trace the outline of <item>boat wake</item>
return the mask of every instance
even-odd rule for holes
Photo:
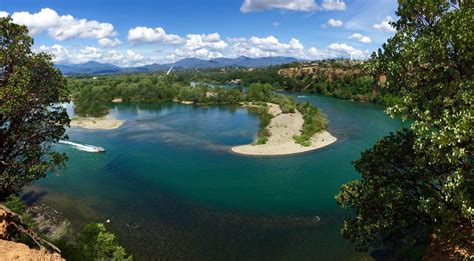
[[[91,152],[105,152],[105,149],[101,147],[93,146],[94,145],[81,144],[73,142],[61,140],[58,142],[61,144],[69,145],[74,148],[82,151]]]

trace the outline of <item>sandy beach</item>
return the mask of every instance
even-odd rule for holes
[[[119,128],[121,126],[122,126],[125,121],[112,118],[95,118],[89,117],[79,118],[80,117],[71,119],[70,126],[73,127],[79,127],[87,129],[102,130],[107,130]]]
[[[267,128],[271,134],[266,144],[257,145],[253,144],[244,145],[233,147],[231,150],[236,153],[248,155],[273,156],[278,155],[285,155],[305,152],[321,148],[329,145],[338,140],[328,132],[325,131],[318,133],[312,137],[311,145],[306,147],[294,142],[293,136],[299,135],[304,122],[303,115],[299,112],[283,114],[278,104],[267,103],[269,113],[273,114],[274,116]]]

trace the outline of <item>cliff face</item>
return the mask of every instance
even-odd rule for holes
[[[65,260],[57,253],[51,253],[44,249],[30,249],[27,245],[10,241],[4,240],[0,240],[0,257],[2,257],[2,260],[30,260],[53,261],[58,261]]]
[[[38,238],[37,235],[22,224],[17,215],[4,206],[0,204],[0,256],[2,260],[33,260],[56,261],[64,260],[59,253],[49,251],[44,247],[42,246],[38,249],[33,249],[24,244],[12,241],[15,234],[22,233],[26,233],[34,240],[39,242],[39,244],[46,242]]]
[[[278,73],[283,76],[292,78],[296,78],[309,76],[314,78],[319,76],[323,76],[327,77],[330,81],[337,78],[348,76],[356,77],[362,74],[362,70],[355,65],[360,65],[360,62],[353,62],[347,61],[343,63],[328,64],[324,63],[316,63],[304,64],[298,67],[286,68],[281,69]]]

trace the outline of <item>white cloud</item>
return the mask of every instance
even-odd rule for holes
[[[341,11],[346,10],[347,7],[343,0],[323,0],[321,7],[324,10],[337,10]]]
[[[356,33],[352,34],[349,38],[350,39],[355,39],[359,41],[359,42],[366,43],[370,43],[373,41],[369,38],[370,37],[364,36],[358,33]]]
[[[189,50],[197,50],[202,48],[217,49],[225,49],[228,45],[227,43],[222,40],[221,39],[219,34],[217,33],[214,33],[210,34],[188,34],[186,37],[186,42],[184,47]]]
[[[382,22],[378,24],[374,24],[373,27],[378,30],[380,31],[387,32],[396,32],[396,29],[392,27],[389,23],[392,21],[393,21],[391,16],[387,16]]]
[[[175,49],[173,53],[166,57],[170,60],[175,60],[183,58],[191,58],[212,59],[216,58],[223,57],[223,51],[228,48],[228,44],[224,41],[223,41],[218,33],[213,33],[211,34],[188,34],[186,37],[185,44],[180,48]]]
[[[312,47],[307,50],[307,57],[313,59],[325,59],[330,58],[329,53],[325,50],[320,50],[314,47]]]
[[[328,46],[328,50],[332,52],[336,55],[334,56],[339,56],[344,57],[353,55],[351,56],[355,57],[362,58],[366,58],[368,53],[364,53],[364,52],[344,43],[333,43]]]
[[[293,38],[287,43],[281,43],[276,37],[272,36],[261,38],[255,36],[248,39],[246,38],[233,38],[228,40],[234,44],[229,48],[230,56],[244,56],[255,57],[278,56],[291,56],[300,57],[304,56],[304,47],[298,39]]]
[[[167,59],[174,61],[185,58],[197,58],[209,60],[207,59],[213,59],[221,57],[223,57],[222,53],[218,51],[214,51],[204,48],[199,48],[201,49],[193,50],[181,49],[177,49],[171,54],[167,56]]]
[[[69,57],[69,51],[61,45],[55,44],[54,46],[48,47],[44,45],[41,45],[37,51],[42,52],[44,52],[52,55],[52,59],[54,63],[60,63],[67,62]]]
[[[8,12],[4,11],[0,11],[0,18],[5,17],[6,17],[10,14]]]
[[[306,54],[307,54],[306,58],[309,59],[316,59],[314,60],[320,59],[341,58],[345,58],[364,59],[368,58],[370,52],[360,50],[353,47],[344,43],[332,43],[325,49],[319,49],[312,47],[307,50]]]
[[[281,9],[295,11],[311,11],[316,9],[316,4],[314,0],[245,0],[240,9],[243,13],[273,9]]]
[[[159,27],[155,28],[141,27],[136,27],[128,30],[128,40],[134,44],[151,43],[158,43],[160,42],[174,44],[179,44],[183,43],[183,39],[180,36],[172,34],[167,34],[163,28]]]
[[[11,15],[13,22],[27,26],[29,30],[31,35],[34,35],[46,30],[49,28],[59,25],[59,17],[57,13],[53,10],[49,8],[43,8],[40,12],[32,14],[28,12],[16,12]]]
[[[52,54],[53,58],[53,62],[58,63],[78,64],[90,61],[94,61],[102,63],[109,63],[121,66],[137,66],[150,63],[150,60],[132,50],[121,51],[113,50],[104,50],[99,48],[87,46],[89,47],[74,49],[69,49],[57,44],[50,47],[42,45],[36,51]]]
[[[340,20],[336,20],[332,18],[328,20],[326,24],[323,24],[323,27],[326,28],[327,26],[334,27],[341,27],[343,24],[344,23]]]
[[[104,47],[115,47],[121,44],[121,41],[115,38],[114,40],[107,38],[103,38],[98,40],[99,45],[100,45]]]
[[[59,16],[56,11],[49,8],[43,8],[38,13],[20,12],[16,12],[11,15],[13,22],[27,26],[31,35],[35,35],[44,31],[47,31],[49,36],[60,41],[67,40],[75,37],[100,39],[113,36],[117,34],[114,30],[113,25],[109,23],[101,23],[95,20],[77,19],[70,15],[65,15]]]

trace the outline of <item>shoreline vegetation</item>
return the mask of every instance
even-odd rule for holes
[[[326,131],[328,125],[326,117],[319,109],[307,103],[297,103],[293,97],[275,93],[275,88],[272,84],[252,83],[247,88],[237,87],[214,86],[203,83],[194,84],[176,79],[176,76],[156,75],[146,74],[144,75],[132,75],[104,76],[100,78],[90,79],[79,78],[69,79],[68,83],[75,103],[75,112],[79,115],[86,117],[71,121],[71,126],[77,126],[90,129],[111,129],[119,127],[123,122],[106,118],[99,118],[108,112],[107,104],[119,102],[173,102],[181,104],[202,106],[215,105],[227,105],[247,107],[249,110],[253,110],[258,114],[260,122],[257,137],[255,144],[239,146],[231,150],[237,153],[251,155],[284,155],[310,151],[332,144],[337,139]]]
[[[116,129],[120,127],[124,124],[125,120],[121,120],[113,118],[105,117],[100,118],[98,117],[74,117],[72,118],[71,119],[70,126],[73,127],[78,127],[86,129],[97,130],[109,130]]]

